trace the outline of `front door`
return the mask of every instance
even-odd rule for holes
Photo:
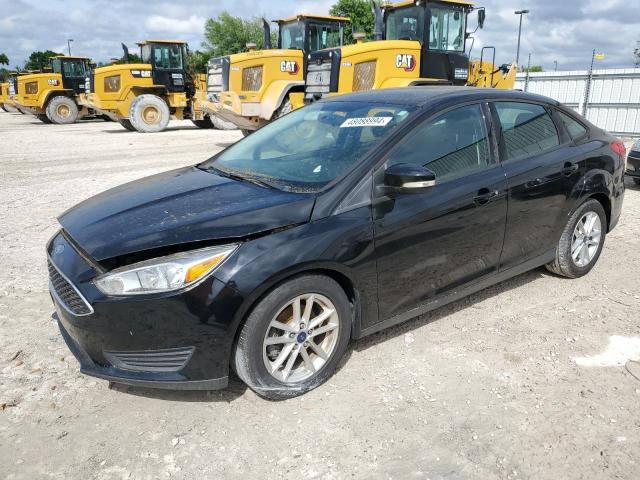
[[[62,60],[62,80],[64,89],[71,90],[77,94],[85,92],[86,88],[86,79],[89,73],[85,62],[81,59],[75,59],[71,60]]]
[[[377,262],[380,322],[422,305],[436,296],[473,281],[498,269],[505,231],[506,205],[506,185],[504,172],[492,151],[487,119],[488,110],[479,103],[454,109],[423,122],[400,141],[399,145],[388,156],[384,166],[376,174],[376,182],[382,182],[385,167],[398,163],[412,163],[427,167],[436,174],[436,185],[421,193],[398,194],[391,198],[375,198],[375,245]]]
[[[189,79],[186,78],[183,54],[185,49],[180,44],[155,44],[153,47],[152,55],[153,76],[154,84],[166,86],[169,92],[184,92]]]

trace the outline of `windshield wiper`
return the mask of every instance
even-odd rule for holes
[[[210,166],[204,169],[206,171],[215,171],[216,174],[238,181],[251,183],[260,186],[267,188],[274,189],[278,189],[275,186],[261,179],[251,176],[247,176],[234,173],[230,172],[226,170],[222,170],[213,166]]]

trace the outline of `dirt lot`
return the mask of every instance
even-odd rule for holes
[[[617,229],[609,235],[600,262],[587,278],[564,280],[538,269],[433,313],[354,344],[333,380],[304,397],[277,403],[263,400],[234,380],[227,391],[204,393],[177,393],[110,386],[105,382],[81,375],[50,317],[53,311],[48,294],[44,244],[57,229],[56,215],[88,196],[129,180],[202,160],[241,137],[239,133],[201,130],[177,121],[169,132],[153,135],[130,133],[113,123],[94,122],[65,126],[44,125],[28,116],[0,113],[0,436],[0,477],[8,479],[305,478],[592,479],[609,478],[638,479],[640,468],[640,395],[639,364],[625,362],[630,358],[640,359],[640,190],[628,182],[623,218]],[[609,357],[575,360],[604,353]]]

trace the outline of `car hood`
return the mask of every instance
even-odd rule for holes
[[[235,239],[309,221],[316,195],[285,192],[227,178],[192,167],[188,167],[148,177],[111,189],[86,200],[62,214],[59,220],[64,229],[84,251],[98,261],[145,250],[197,241]]]

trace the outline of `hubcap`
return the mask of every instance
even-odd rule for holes
[[[598,251],[601,239],[601,224],[600,217],[594,212],[586,212],[575,227],[572,239],[571,251],[572,259],[576,266],[581,267],[587,266],[592,260]]]
[[[159,123],[160,119],[160,112],[156,107],[152,106],[148,106],[143,109],[142,116],[145,123],[150,124],[155,124]]]
[[[322,369],[333,353],[337,344],[340,324],[337,312],[332,302],[325,296],[318,294],[303,294],[286,303],[273,318],[268,326],[263,343],[263,360],[268,372],[277,379],[283,382],[294,383],[306,380]]]
[[[57,112],[60,117],[64,118],[68,118],[70,114],[70,110],[68,106],[66,105],[59,105],[57,108]]]

